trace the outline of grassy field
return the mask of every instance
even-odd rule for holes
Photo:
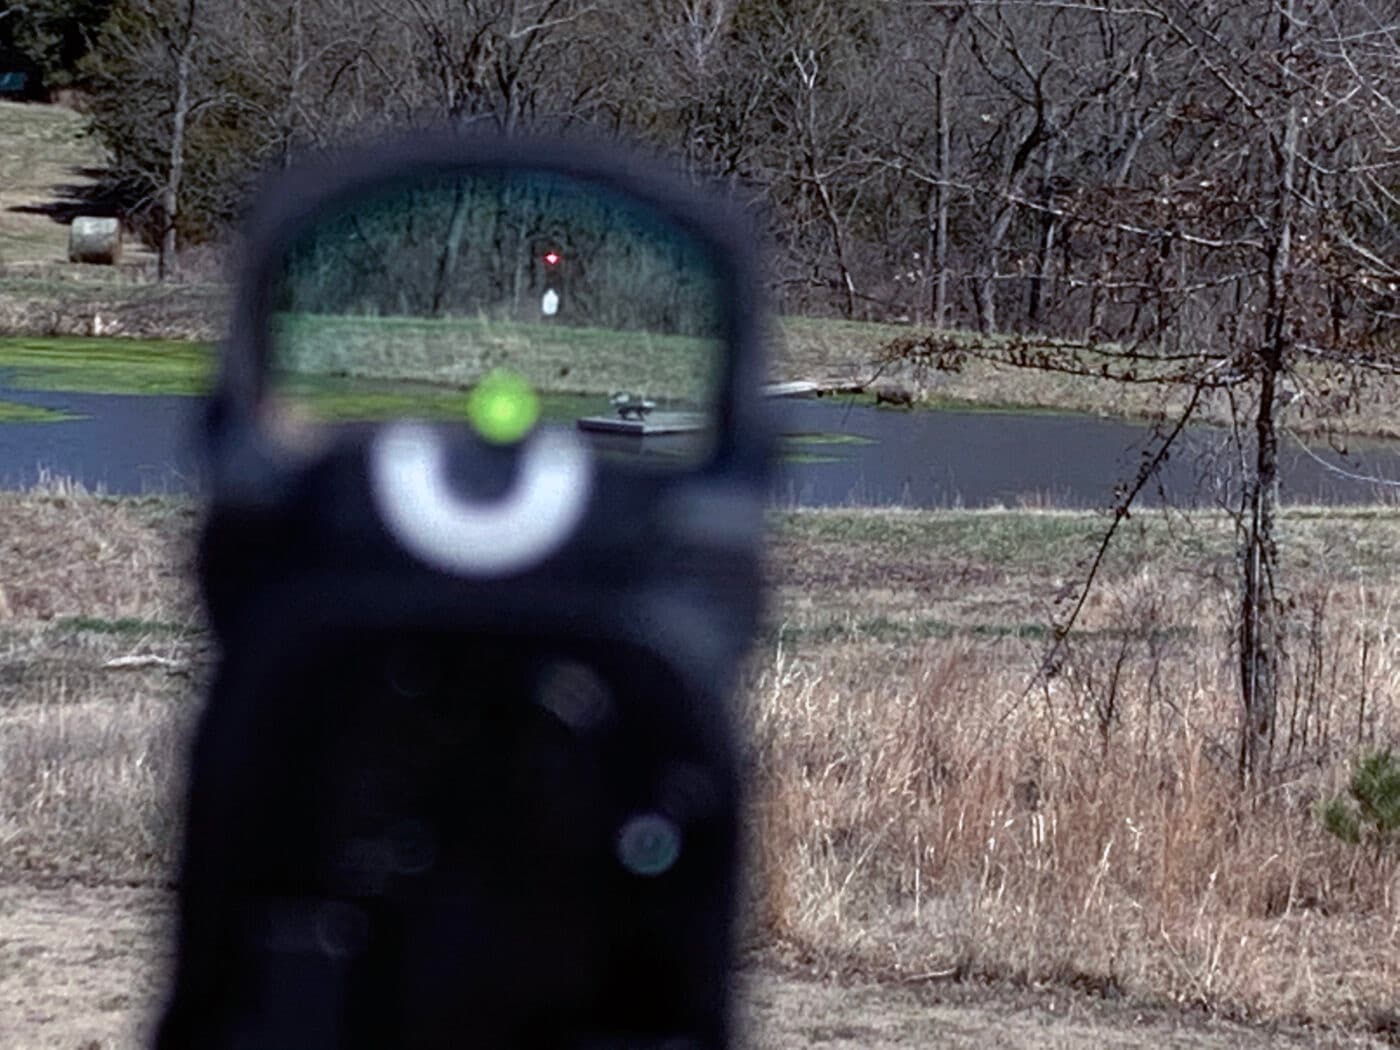
[[[169,341],[60,337],[51,338],[11,337],[0,339],[0,369],[4,370],[6,384],[9,388],[67,392],[166,395],[197,395],[209,390],[214,362],[211,350],[207,345]]]
[[[82,118],[75,112],[59,107],[0,102],[0,227],[0,265],[67,262],[68,227],[52,221],[47,215],[15,211],[11,209],[54,200],[63,193],[62,187],[84,182],[79,170],[100,165],[103,161],[103,150],[86,135]]]
[[[1221,518],[1141,515],[1107,567],[1057,675],[1030,689],[1056,602],[1103,520],[1079,513],[802,511],[775,515],[770,574],[778,599],[747,674],[743,708],[753,792],[747,938],[818,969],[892,979],[986,977],[1183,1005],[1252,1020],[1287,1019],[1373,1031],[1394,1031],[1400,975],[1400,857],[1355,849],[1319,830],[1310,807],[1345,781],[1351,760],[1365,746],[1400,740],[1400,666],[1395,660],[1400,512],[1290,510],[1283,519],[1292,628],[1275,750],[1278,773],[1261,792],[1243,796],[1234,783],[1235,696],[1227,626],[1234,541]],[[107,500],[59,486],[0,500],[0,877],[159,883],[171,872],[180,750],[210,655],[186,576],[194,508],[177,500]]]
[[[527,378],[537,392],[606,396],[615,390],[632,390],[650,397],[698,404],[711,396],[723,360],[721,344],[714,340],[629,331],[477,318],[392,318],[301,315],[279,320],[274,345],[278,363],[294,384],[300,377],[328,376],[425,382],[464,390],[492,368],[504,368]]]

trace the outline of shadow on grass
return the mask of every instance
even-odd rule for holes
[[[68,169],[72,175],[88,181],[57,184],[51,188],[55,199],[33,204],[13,205],[6,210],[15,213],[44,215],[60,225],[70,225],[76,216],[122,217],[129,213],[132,202],[132,191],[108,168],[83,166]]]

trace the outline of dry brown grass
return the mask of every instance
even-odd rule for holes
[[[1025,689],[1045,640],[1033,631],[1096,525],[1090,514],[804,512],[778,517],[772,572],[779,596],[773,625],[751,664],[744,704],[753,779],[750,935],[826,968],[908,978],[975,974],[1173,1001],[1254,1018],[1289,1018],[1366,1028],[1385,1024],[1400,982],[1400,877],[1394,857],[1376,863],[1321,832],[1310,814],[1312,800],[1341,783],[1359,742],[1400,740],[1400,663],[1394,659],[1396,572],[1390,565],[1400,514],[1295,512],[1286,517],[1297,597],[1277,756],[1280,772],[1263,792],[1243,796],[1234,780],[1232,664],[1225,643],[1231,537],[1218,519],[1173,523],[1174,547],[1149,515],[1115,560],[1060,673],[1045,688]],[[169,877],[180,750],[207,657],[184,574],[193,511],[170,500],[108,500],[62,488],[0,498],[0,580],[10,610],[0,635],[0,873],[159,881]],[[112,659],[133,654],[164,661],[120,671]]]
[[[39,277],[31,270],[18,277],[0,274],[0,335],[33,336],[74,336],[101,335],[135,339],[163,339],[213,342],[226,334],[229,288],[216,283],[159,285],[143,277],[76,273],[81,269],[94,269],[55,264]]]
[[[45,664],[31,669],[22,683],[0,682],[0,846],[0,875],[11,878],[40,876],[143,882],[167,877],[175,845],[172,834],[177,812],[176,779],[188,716],[188,678],[153,672],[103,670],[108,661],[124,654],[121,649],[90,638],[56,639],[51,635],[30,640],[44,651]],[[12,638],[0,653],[3,663],[25,659],[25,649]],[[23,688],[25,701],[13,704],[3,694]]]
[[[1044,641],[989,632],[989,607],[951,593],[954,578],[1000,597],[1004,624],[1049,608],[1057,550],[1046,525],[1020,527],[1044,561],[1038,573],[977,558],[1010,516],[984,515],[976,535],[937,554],[910,541],[921,528],[947,541],[954,514],[886,519],[905,539],[903,584],[870,571],[814,581],[811,567],[834,562],[821,537],[876,529],[869,514],[820,512],[793,519],[778,551],[803,563],[778,569],[787,617],[806,628],[773,639],[753,672],[746,719],[753,737],[755,916],[765,929],[820,965],[907,976],[981,974],[1202,1005],[1243,1016],[1359,1025],[1386,1024],[1400,978],[1400,857],[1374,862],[1318,829],[1310,804],[1342,782],[1349,757],[1364,745],[1400,742],[1400,663],[1394,659],[1394,571],[1369,566],[1362,542],[1351,560],[1333,559],[1328,576],[1295,578],[1294,630],[1276,744],[1278,774],[1258,794],[1239,791],[1234,764],[1235,704],[1228,626],[1228,537],[1217,520],[1199,523],[1194,554],[1171,553],[1154,542],[1116,562],[1085,613],[1083,635],[1050,683],[1027,689]],[[1346,519],[1301,513],[1288,519],[1299,548],[1332,549]],[[874,641],[848,611],[884,609],[908,630],[896,643]],[[1356,538],[1395,528],[1392,517],[1353,520]]]
[[[203,672],[203,647],[185,564],[193,520],[192,507],[163,500],[107,500],[62,482],[34,492],[0,494],[0,799],[0,874],[149,880],[167,876],[173,845],[177,760],[191,708],[191,680]],[[130,656],[153,658],[127,667]]]
[[[1252,1016],[1352,1022],[1391,1005],[1399,971],[1395,863],[1374,867],[1316,829],[1306,804],[1331,782],[1329,769],[1292,774],[1261,800],[1242,801],[1218,743],[1232,698],[1209,680],[1183,683],[1173,712],[1133,711],[1105,737],[1070,688],[1014,704],[1024,682],[1023,665],[1008,648],[962,640],[928,643],[892,671],[872,673],[819,658],[777,659],[761,672],[752,695],[759,785],[755,807],[758,883],[768,927],[819,960],[898,973],[982,973],[1219,1006]],[[1141,680],[1123,687],[1138,701],[1151,691]]]
[[[0,583],[5,589],[10,618],[20,621],[46,621],[66,616],[190,623],[193,612],[192,580],[186,568],[195,517],[194,507],[187,502],[160,498],[104,498],[62,480],[53,480],[25,494],[0,493],[0,513],[4,522],[0,535]]]

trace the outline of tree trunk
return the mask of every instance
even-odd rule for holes
[[[1277,373],[1266,358],[1260,381],[1259,405],[1255,422],[1256,442],[1254,474],[1247,489],[1239,634],[1240,678],[1242,713],[1238,761],[1241,780],[1247,784],[1264,774],[1273,739],[1281,625],[1277,613],[1274,588],[1277,554],[1275,529],[1278,481],[1276,417],[1274,411]]]
[[[844,309],[846,318],[854,318],[856,314],[856,291],[852,275],[848,264],[845,243],[844,228],[834,202],[825,182],[814,171],[819,197],[830,230],[845,302]]]
[[[164,213],[164,226],[158,259],[158,279],[163,282],[174,274],[177,248],[177,224],[179,213],[179,195],[183,173],[186,128],[190,107],[190,84],[193,62],[193,52],[197,36],[194,30],[197,8],[196,0],[189,0],[183,34],[178,46],[172,42],[176,60],[176,91],[168,165],[168,173],[162,196],[162,206]]]
[[[281,154],[281,165],[284,170],[292,167],[299,111],[301,104],[301,89],[307,63],[306,56],[305,29],[303,15],[303,0],[292,0],[289,10],[291,37],[291,56],[286,96],[283,107],[280,150]]]
[[[823,214],[829,229],[843,293],[845,317],[854,319],[856,311],[856,295],[854,281],[848,263],[844,226],[824,174],[819,166],[819,125],[815,99],[816,69],[815,59],[809,56],[809,64],[805,67],[799,59],[797,63],[803,82],[806,98],[805,129],[808,174],[817,191]]]
[[[1041,227],[1037,255],[1036,270],[1031,279],[1027,314],[1029,327],[1034,331],[1039,325],[1046,287],[1049,281],[1057,227],[1057,220],[1050,208],[1053,203],[1053,193],[1052,186],[1056,155],[1055,143],[1053,139],[1047,153],[1042,175],[1041,200],[1046,209],[1041,216]]]
[[[1003,207],[991,229],[984,250],[983,260],[984,270],[978,277],[977,290],[978,314],[978,326],[981,333],[987,335],[995,334],[997,330],[997,306],[996,287],[1000,263],[1001,247],[1015,215],[1015,207],[1008,204]],[[1014,192],[1019,188],[1016,183],[1012,183],[1008,192]]]
[[[951,145],[951,129],[948,111],[946,87],[946,70],[947,51],[945,47],[944,65],[938,71],[935,83],[937,118],[937,162],[938,184],[935,188],[934,248],[932,263],[934,270],[932,321],[934,329],[942,329],[947,321],[949,192],[948,188]]]
[[[435,277],[430,316],[437,318],[443,315],[448,286],[455,271],[467,217],[466,194],[464,186],[459,182],[455,189],[451,216],[440,253]]]
[[[1279,378],[1287,364],[1291,341],[1289,322],[1295,179],[1300,130],[1295,84],[1289,84],[1290,99],[1284,123],[1283,139],[1275,153],[1277,175],[1263,339],[1260,354],[1259,400],[1255,424],[1256,442],[1254,475],[1247,490],[1247,517],[1240,617],[1240,659],[1242,714],[1238,768],[1243,783],[1255,782],[1267,774],[1274,733],[1283,626],[1279,615],[1275,576],[1277,560],[1276,516],[1278,497],[1278,439],[1276,405]],[[1279,43],[1285,43],[1292,23],[1293,1],[1289,0],[1279,14]]]

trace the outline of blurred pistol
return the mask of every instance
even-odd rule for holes
[[[160,1050],[491,1047],[716,1049],[728,1045],[740,788],[731,691],[760,612],[759,559],[771,442],[760,405],[761,362],[752,235],[731,211],[636,161],[570,143],[427,136],[329,156],[269,184],[251,218],[231,333],[206,418],[208,505],[199,551],[199,582],[221,655],[192,746],[179,894],[178,958],[155,1044]],[[651,405],[623,419],[609,397],[621,389]]]

